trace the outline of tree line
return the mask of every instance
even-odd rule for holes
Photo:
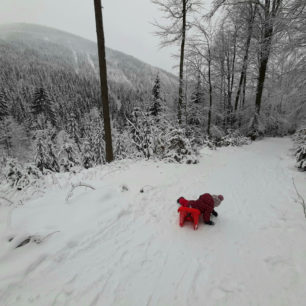
[[[281,134],[294,131],[303,119],[301,113],[305,116],[305,89],[301,86],[305,79],[305,59],[304,54],[306,33],[305,24],[306,11],[305,6],[305,1],[299,0],[215,0],[209,13],[203,9],[202,2],[197,0],[152,0],[161,10],[168,23],[155,25],[158,27],[157,33],[160,37],[162,46],[177,44],[179,51],[179,84],[177,110],[178,121],[182,124],[182,109],[188,109],[188,104],[192,103],[187,93],[188,83],[195,82],[203,86],[207,102],[206,107],[206,130],[208,135],[212,135],[211,124],[219,126],[221,120],[223,129],[238,128],[254,139],[262,134]],[[216,21],[212,18],[219,12],[221,17]],[[187,74],[184,78],[184,68]]]
[[[77,73],[67,66],[67,69],[38,67],[32,64],[26,71],[15,69],[13,62],[4,63],[0,76],[5,86],[0,91],[0,144],[8,155],[29,161],[33,158],[40,171],[70,171],[78,166],[87,168],[116,159],[137,157],[162,159],[174,162],[197,163],[196,152],[198,147],[205,144],[211,147],[222,145],[240,145],[248,142],[245,135],[253,139],[261,135],[285,135],[293,132],[305,122],[305,62],[304,50],[306,43],[305,4],[300,0],[283,1],[279,0],[215,1],[212,9],[208,14],[202,7],[201,1],[187,0],[152,1],[164,11],[169,24],[156,24],[163,45],[177,44],[179,53],[177,87],[176,96],[165,95],[166,89],[157,73],[150,92],[139,90],[129,90],[112,80],[106,84],[107,74],[103,52],[99,53],[102,58],[100,62],[101,84],[94,75]],[[101,13],[102,7],[98,0],[94,0],[96,10]],[[97,25],[97,36],[102,29],[101,20]],[[213,18],[219,12],[223,13],[216,23]],[[31,82],[21,81],[26,79],[26,74]],[[103,38],[99,48],[103,48]]]

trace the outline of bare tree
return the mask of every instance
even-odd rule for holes
[[[183,90],[184,84],[183,85],[184,71],[184,59],[185,55],[186,33],[190,27],[187,18],[190,13],[195,12],[200,5],[200,1],[196,0],[152,0],[152,3],[156,4],[164,14],[164,17],[169,21],[169,25],[162,25],[156,22],[155,25],[159,30],[155,33],[162,38],[161,46],[167,46],[176,43],[180,43],[180,52],[179,75],[179,82],[178,105],[178,120],[180,125],[182,122],[182,107],[184,96]]]
[[[238,107],[239,100],[241,99],[241,91],[242,93],[242,100],[244,101],[245,97],[244,92],[245,92],[246,78],[249,55],[249,53],[250,45],[253,32],[254,25],[254,21],[256,14],[257,8],[257,4],[249,3],[247,7],[247,12],[246,10],[247,16],[247,33],[245,45],[245,52],[242,65],[239,83],[237,92],[235,100],[235,111],[237,111]]]
[[[199,21],[195,22],[195,26],[197,33],[193,38],[188,51],[188,61],[190,65],[192,65],[197,74],[201,75],[203,79],[207,81],[208,87],[209,98],[208,121],[206,131],[209,136],[210,134],[210,128],[211,126],[213,98],[212,94],[213,90],[212,81],[212,56],[211,43],[213,35],[211,31],[206,30],[206,27],[210,28]],[[202,65],[205,61],[206,65]]]
[[[259,62],[259,67],[257,85],[255,105],[255,116],[258,116],[261,108],[262,96],[268,63],[271,49],[272,41],[275,29],[276,18],[282,7],[283,0],[265,0],[258,3],[260,8],[259,13],[261,20],[261,29],[262,33],[260,41]]]
[[[107,78],[107,70],[105,54],[105,43],[102,12],[102,7],[101,0],[94,0],[95,13],[96,25],[97,37],[98,45],[99,65],[100,71],[101,93],[103,112],[104,124],[105,136],[106,158],[106,162],[110,162],[113,161],[112,136],[111,131],[111,127],[109,109],[108,89]]]
[[[256,10],[254,17],[251,14],[250,25],[251,26],[257,16],[256,25],[258,28],[260,33],[258,41],[259,46],[258,53],[258,72],[255,99],[255,112],[251,130],[255,133],[258,129],[258,118],[260,113],[264,86],[272,45],[273,39],[275,35],[279,30],[277,28],[279,19],[281,19],[286,6],[291,1],[279,0],[247,0],[243,1],[237,0],[214,0],[214,8],[211,15],[213,15],[219,7],[229,5],[241,5],[241,4],[255,6]],[[244,77],[240,79],[241,85],[245,82]]]

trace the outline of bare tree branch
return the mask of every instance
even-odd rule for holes
[[[76,188],[81,187],[85,187],[89,188],[93,190],[94,190],[96,189],[92,186],[86,183],[83,183],[81,182],[77,184],[72,184],[72,186],[68,194],[67,193],[66,201],[67,203],[73,194],[73,192]]]

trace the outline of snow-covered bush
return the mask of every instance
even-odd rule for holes
[[[105,148],[104,135],[103,120],[100,113],[98,109],[94,108],[89,113],[84,116],[83,120],[84,130],[84,134],[83,136],[84,140],[89,142],[91,148],[91,152],[93,156],[94,165],[105,164]]]
[[[203,139],[203,146],[207,147],[211,149],[216,149],[216,145],[214,140],[210,137],[209,137],[206,135]]]
[[[56,137],[56,142],[58,149],[59,147],[58,154],[58,162],[60,166],[61,171],[68,172],[74,167],[78,166],[80,165],[78,148],[73,138],[67,132],[62,130],[63,131],[60,131]]]
[[[297,131],[296,132],[292,137],[296,145],[299,146],[305,144],[306,144],[306,128],[303,128]]]
[[[132,140],[138,152],[146,158],[149,158],[153,156],[154,148],[154,144],[153,133],[152,129],[153,125],[151,123],[149,114],[144,112],[137,107],[135,107],[132,113],[131,119],[128,122],[129,128],[129,132],[131,136],[131,140]]]
[[[296,146],[295,152],[296,160],[297,161],[296,165],[300,170],[305,171],[306,171],[306,128],[302,128],[304,129],[301,129],[294,134],[293,138],[295,142]]]
[[[280,136],[284,136],[288,134],[290,129],[290,122],[283,116],[277,113],[273,114],[275,115],[263,116],[262,120],[264,127],[264,132],[266,136],[274,136],[272,137]]]
[[[127,130],[120,132],[115,129],[113,130],[114,134],[114,155],[116,160],[119,160],[134,156],[135,150],[136,150],[132,141],[131,140],[129,133]]]
[[[35,132],[35,145],[34,149],[35,151],[35,155],[34,160],[35,164],[40,170],[43,174],[47,169],[48,170],[59,173],[60,169],[57,158],[57,150],[55,142],[54,144],[55,132],[53,129],[46,129],[44,130],[39,130]]]
[[[223,130],[221,128],[216,126],[217,125],[213,125],[212,127],[211,125],[210,131],[210,135],[212,138],[217,140],[220,139],[225,136],[225,134]]]
[[[42,175],[38,168],[35,165],[28,163],[22,165],[15,159],[8,159],[5,167],[4,174],[6,180],[10,186],[10,187],[15,188],[19,190],[21,190],[29,186],[37,181],[41,176]]]
[[[80,164],[78,159],[78,155],[75,148],[73,143],[68,142],[64,144],[63,145],[60,152],[60,165],[63,171],[67,172],[71,171],[71,169]]]
[[[263,121],[261,120],[260,119],[258,115],[255,115],[251,120],[248,126],[246,131],[246,135],[253,140],[254,140],[265,135],[265,127]]]
[[[94,159],[93,155],[91,151],[91,147],[89,142],[87,141],[85,141],[83,145],[83,149],[82,150],[83,154],[82,159],[82,164],[85,169],[89,169],[89,168],[93,167],[94,163]]]
[[[167,135],[166,136],[167,141],[165,143],[165,150],[164,159],[169,162],[184,163],[190,164],[194,164],[198,163],[198,161],[196,157],[196,153],[194,152],[192,148],[189,140],[185,137],[184,132],[183,130],[179,129],[174,129]]]
[[[251,142],[249,138],[242,135],[241,135],[239,131],[228,130],[227,134],[220,139],[215,142],[216,146],[240,146],[250,144],[250,142]]]
[[[302,170],[305,171],[306,171],[306,145],[303,145],[299,146],[296,152],[297,167]]]

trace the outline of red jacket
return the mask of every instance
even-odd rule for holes
[[[206,194],[201,195],[198,200],[191,200],[189,201],[184,198],[183,197],[179,199],[179,203],[183,206],[187,207],[191,207],[200,210],[202,214],[203,212],[204,221],[206,222],[210,221],[210,215],[211,213],[214,209],[214,200],[212,196],[208,193],[204,193]]]
[[[204,193],[206,194],[201,195],[198,200],[194,200],[188,201],[188,206],[199,210],[203,213],[207,210],[208,210],[211,212],[213,211],[214,207],[214,202],[213,197],[208,193]]]

